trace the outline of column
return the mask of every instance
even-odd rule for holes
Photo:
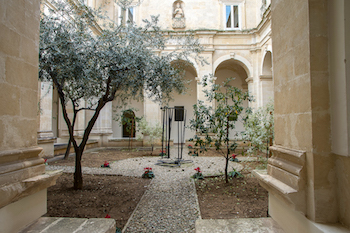
[[[54,185],[61,172],[45,172],[44,160],[39,155],[42,150],[37,144],[38,118],[38,55],[40,8],[40,0],[18,2],[11,0],[1,1],[0,20],[0,95],[0,208],[0,228],[2,233],[18,232],[46,213],[47,195],[47,187]]]
[[[51,82],[39,82],[39,98],[40,96],[39,103],[39,122],[38,141],[38,145],[44,149],[41,153],[41,156],[50,157],[54,157],[54,142],[56,138],[54,137],[52,129],[52,103],[53,91],[53,87]]]
[[[112,117],[113,119],[112,113],[113,115],[112,106],[112,102],[108,102],[103,108],[100,113],[91,133],[90,139],[94,139],[98,141],[99,146],[105,147],[108,146],[108,141],[112,136],[113,133],[112,128]],[[91,116],[89,116],[93,113],[92,111],[86,119],[90,120]],[[85,126],[85,128],[87,123],[86,121]]]

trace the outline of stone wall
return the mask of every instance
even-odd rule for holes
[[[46,188],[54,183],[60,172],[45,173],[44,160],[38,156],[42,149],[37,146],[38,112],[38,53],[40,6],[40,0],[30,1],[0,0],[0,109],[0,197],[0,220],[1,232],[17,232],[34,221],[46,212]]]
[[[225,10],[224,3],[229,4],[236,4],[239,6],[240,22],[240,29],[251,29],[256,27],[259,23],[261,19],[260,7],[262,5],[255,0],[218,1],[214,0],[207,1],[193,0],[191,1],[182,1],[181,8],[182,8],[185,27],[180,29],[192,30],[197,29],[205,29],[224,30],[225,26]],[[150,19],[150,15],[159,15],[159,25],[165,30],[177,30],[177,28],[173,28],[174,6],[175,0],[171,1],[155,0],[143,0],[141,4],[135,7],[135,21],[138,25],[142,25],[142,19]],[[119,20],[121,13],[118,5],[111,1],[107,2],[97,1],[88,1],[88,5],[94,7],[103,6],[103,9],[107,11],[110,17],[115,20]],[[199,20],[204,18],[211,20]],[[268,7],[269,3],[264,6]]]
[[[342,228],[341,224],[348,228],[350,220],[347,211],[349,191],[349,147],[348,143],[349,115],[348,111],[350,87],[346,81],[349,75],[346,63],[348,43],[346,35],[348,30],[344,23],[344,17],[350,9],[347,1],[307,0],[290,1],[286,0],[272,1],[271,7],[272,21],[274,90],[275,100],[275,145],[271,149],[274,155],[269,160],[267,174],[257,173],[263,186],[269,190],[269,213],[287,232],[333,232]]]
[[[348,61],[350,57],[350,5],[349,1],[343,0],[328,2],[329,12],[328,18],[329,26],[329,58],[331,113],[331,125],[332,147],[333,157],[335,161],[335,168],[337,179],[337,196],[339,212],[339,221],[347,226],[350,226],[350,214],[347,207],[350,206],[350,177],[350,140],[350,115],[349,111],[350,107],[350,88],[349,84],[350,76],[350,65]]]
[[[1,111],[0,116],[0,150],[6,150],[24,147],[37,146],[37,135],[32,133],[37,131],[37,118],[38,110],[37,106],[38,100],[38,71],[38,49],[39,27],[39,1],[25,1],[20,4],[15,1],[8,1],[2,0],[0,14],[0,29],[1,33],[0,38],[0,104]]]

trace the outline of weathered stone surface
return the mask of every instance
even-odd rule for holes
[[[115,233],[116,229],[116,224],[114,219],[93,218],[89,219],[83,218],[73,218],[45,217],[41,217],[34,223],[19,233],[42,233],[46,232],[65,233],[72,233],[70,232],[81,233],[91,232],[98,233]]]
[[[45,171],[45,166],[43,163],[43,159],[38,158],[31,161],[26,161],[19,163],[11,164],[8,166],[4,165],[0,167],[4,169],[4,173],[0,173],[0,186],[21,181],[35,176],[43,174]]]
[[[215,232],[230,233],[242,232],[249,233],[284,233],[283,229],[271,218],[241,218],[237,219],[201,219],[196,221],[196,233],[211,233]]]
[[[40,191],[32,194],[21,199],[17,201],[0,208],[0,224],[2,233],[12,233],[17,232],[21,230],[38,219],[44,214],[46,213],[47,205],[46,201],[47,197],[47,191],[48,190],[44,189]]]
[[[35,176],[19,182],[8,184],[9,185],[0,186],[0,196],[2,197],[0,201],[0,208],[1,208],[22,198],[31,195],[55,184],[57,178],[63,173],[60,171],[48,171],[41,175]]]
[[[37,158],[38,154],[40,153],[42,149],[39,147],[32,147],[28,148],[11,150],[4,150],[0,151],[0,164],[11,163],[12,163],[23,160]]]

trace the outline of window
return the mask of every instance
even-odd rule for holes
[[[239,6],[237,5],[225,5],[225,28],[228,29],[238,29],[240,28],[239,15]]]
[[[125,10],[125,18],[127,23],[134,23],[135,21],[135,9],[134,7],[130,7]],[[120,25],[121,22],[121,17],[123,17],[123,12],[121,7],[119,7],[118,12],[118,16],[119,20],[118,21]]]
[[[128,22],[133,23],[134,21],[134,8],[132,7],[130,8],[128,8],[126,14],[127,23]]]

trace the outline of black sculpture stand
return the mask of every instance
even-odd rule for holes
[[[157,165],[172,166],[181,166],[182,163],[188,163],[193,162],[190,160],[183,160],[182,157],[183,151],[183,147],[185,143],[185,138],[186,116],[186,111],[183,106],[178,106],[170,107],[164,106],[166,107],[161,107],[162,113],[162,154],[162,159],[158,161]],[[178,130],[177,139],[178,144],[177,151],[177,158],[171,160],[170,151],[170,147],[171,148],[170,144],[171,132],[174,121],[176,125]]]

